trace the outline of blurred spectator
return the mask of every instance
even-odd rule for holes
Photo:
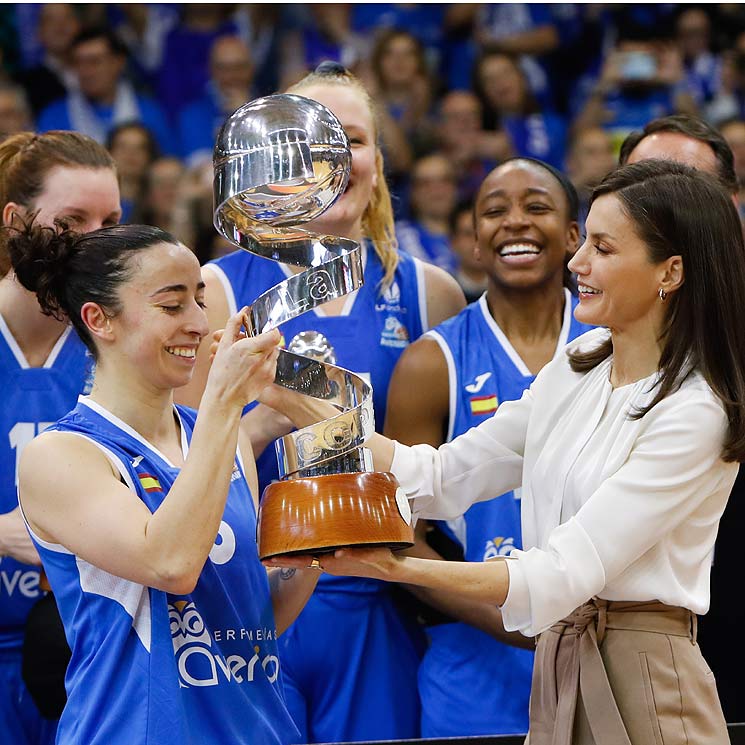
[[[238,36],[224,36],[216,39],[210,53],[210,69],[211,77],[206,94],[184,108],[179,115],[179,136],[182,155],[190,166],[206,161],[211,162],[216,137],[226,118],[236,109],[254,97],[252,86],[254,69],[249,49]]]
[[[34,117],[38,117],[42,110],[54,101],[63,97],[77,88],[77,77],[71,63],[71,48],[74,40],[80,31],[80,22],[73,4],[50,4],[41,4],[37,34],[43,55],[40,64],[19,73],[16,79],[25,88]]]
[[[478,60],[475,71],[476,90],[481,99],[484,112],[484,127],[489,130],[503,130],[508,136],[513,154],[542,160],[559,169],[563,169],[566,144],[566,127],[562,118],[554,113],[542,110],[536,98],[531,91],[524,73],[514,58],[501,52],[487,52]]]
[[[139,122],[119,124],[110,132],[107,142],[107,148],[115,161],[119,183],[121,199],[122,215],[120,222],[125,223],[132,222],[132,215],[141,208],[148,169],[158,156],[157,144],[151,132]]]
[[[168,35],[179,22],[179,13],[177,7],[163,4],[127,3],[121,3],[116,6],[122,16],[115,24],[115,31],[128,50],[131,61],[138,76],[151,87],[155,86],[157,73],[162,63],[165,50],[165,42]]]
[[[737,47],[728,51],[723,54],[719,86],[714,97],[704,109],[705,118],[713,124],[717,125],[732,118],[745,118],[745,35],[742,35]]]
[[[78,35],[73,43],[72,50],[73,65],[78,79],[79,89],[47,107],[38,119],[38,129],[42,132],[54,129],[75,130],[88,135],[99,142],[104,143],[110,130],[119,123],[139,121],[154,134],[162,152],[170,153],[175,150],[174,138],[158,105],[150,99],[138,94],[124,75],[126,52],[122,44],[115,35],[105,29],[91,29]]]
[[[380,109],[385,109],[397,123],[417,154],[423,152],[432,141],[431,122],[428,118],[433,102],[432,82],[428,68],[424,48],[417,38],[406,30],[388,29],[380,33],[372,50],[370,64],[371,79],[369,88]]]
[[[452,165],[444,155],[433,154],[423,157],[414,163],[411,178],[410,203],[411,220],[397,221],[395,226],[399,247],[417,258],[440,267],[453,275],[457,265],[457,260],[451,249],[449,218],[456,205],[457,196],[455,178]]]
[[[664,158],[676,161],[717,175],[724,188],[734,195],[738,193],[738,183],[735,175],[732,151],[723,136],[706,122],[696,117],[684,115],[674,115],[650,121],[641,131],[632,132],[622,144],[619,157],[619,164],[633,163],[652,158]]]
[[[607,174],[615,168],[616,160],[612,141],[608,132],[601,128],[597,127],[578,131],[572,139],[567,158],[566,171],[577,192],[579,203],[579,213],[578,222],[584,236],[584,224],[588,209],[588,202],[593,190]]]
[[[474,209],[472,203],[460,203],[451,214],[450,228],[451,242],[452,249],[458,260],[458,265],[455,277],[464,293],[467,303],[475,302],[486,290],[488,281],[485,273],[475,252],[476,241],[474,221]]]
[[[24,89],[20,86],[5,82],[0,82],[0,142],[12,134],[33,129],[29,103]]]
[[[317,3],[307,6],[308,15],[297,28],[291,30],[287,33],[283,42],[283,72],[280,89],[286,89],[323,61],[328,60],[337,62],[353,72],[360,72],[359,68],[362,61],[366,59],[369,53],[370,45],[366,38],[351,29],[351,8],[349,3]]]
[[[683,6],[675,24],[675,40],[684,66],[685,86],[698,107],[700,108],[713,99],[718,85],[721,72],[721,60],[711,51],[711,21],[706,11],[699,7],[687,7]]]
[[[469,91],[460,90],[447,93],[441,100],[437,120],[437,137],[438,149],[450,162],[456,174],[458,186],[458,199],[463,202],[472,200],[486,175],[496,166],[497,162],[506,158],[511,154],[510,146],[506,136],[502,134],[484,132],[482,125],[482,107],[476,95]]]
[[[549,5],[540,3],[499,3],[477,4],[452,4],[448,12],[448,21],[451,26],[471,26],[471,35],[475,43],[464,47],[460,56],[472,66],[475,58],[481,53],[498,52],[516,57],[528,81],[531,91],[545,103],[550,103],[550,87],[545,61],[542,57],[557,49],[560,41],[559,31],[554,22]]]
[[[738,208],[742,219],[745,219],[745,121],[741,119],[733,119],[720,124],[720,130],[721,134],[731,149],[734,157],[734,168],[738,186]]]
[[[201,264],[210,259],[215,231],[212,225],[212,167],[211,163],[187,170],[179,159],[171,157],[162,157],[153,162],[147,174],[145,194],[141,210],[133,217],[133,221],[156,226],[171,233],[194,251]]]
[[[234,14],[233,19],[238,29],[238,34],[250,50],[254,65],[254,88],[259,96],[269,95],[279,90],[281,74],[280,67],[280,55],[281,39],[287,24],[289,13],[285,12],[285,7],[275,4],[244,3],[238,6]]]
[[[230,4],[214,3],[183,3],[181,7],[181,18],[179,23],[170,30],[165,39],[161,63],[157,75],[156,89],[160,103],[173,119],[184,106],[202,96],[209,81],[209,55],[214,42],[220,36],[238,34],[238,27],[231,17],[233,8]]]

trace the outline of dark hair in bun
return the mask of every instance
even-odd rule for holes
[[[138,252],[160,243],[179,243],[172,235],[156,227],[140,225],[120,225],[104,228],[85,234],[74,233],[59,222],[55,227],[46,227],[35,224],[32,220],[28,222],[16,221],[15,226],[5,229],[7,250],[16,276],[23,287],[36,294],[42,312],[61,320],[67,317],[95,358],[97,354],[93,340],[80,315],[81,307],[88,302],[95,302],[113,317],[121,311],[118,293],[119,286],[132,276],[131,258]]]

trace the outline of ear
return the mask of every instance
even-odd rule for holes
[[[684,281],[684,271],[682,257],[677,255],[668,258],[663,264],[660,282],[660,288],[669,293],[680,288]]]
[[[13,225],[13,220],[15,215],[22,216],[25,214],[25,209],[16,203],[11,201],[6,203],[2,210],[2,225],[7,227]]]
[[[88,302],[81,307],[80,314],[83,322],[94,339],[104,341],[113,341],[114,337],[114,332],[111,325],[111,320],[101,306],[96,303]]]
[[[580,244],[580,230],[579,225],[576,221],[572,221],[567,231],[567,250],[566,252],[570,258],[574,256]]]

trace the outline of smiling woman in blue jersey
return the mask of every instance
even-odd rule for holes
[[[543,162],[516,158],[503,163],[487,176],[478,193],[474,208],[477,256],[488,278],[488,289],[480,299],[415,342],[404,352],[394,372],[389,393],[385,434],[407,444],[426,442],[437,447],[491,417],[502,402],[519,398],[541,368],[564,349],[566,343],[591,328],[575,320],[572,313],[578,302],[566,264],[578,245],[577,195],[567,178]],[[495,605],[468,603],[446,593],[421,590],[416,594],[450,619],[429,629],[431,643],[420,666],[419,687],[422,703],[422,737],[516,733],[527,731],[533,652],[526,649],[525,636],[505,633],[499,610]],[[429,525],[429,541],[442,550],[450,543],[452,555],[479,562],[521,547],[519,490],[501,498],[475,504],[457,519]],[[427,525],[419,523],[416,555],[440,558],[426,541]]]
[[[24,448],[35,436],[73,407],[78,394],[90,385],[92,358],[66,319],[53,319],[42,312],[35,295],[24,288],[16,279],[2,241],[0,248],[0,384],[4,402],[0,412],[0,685],[0,740],[20,745],[47,745],[54,742],[57,720],[65,698],[63,682],[67,650],[53,598],[40,588],[39,558],[25,528],[19,511],[16,485],[18,461]],[[0,202],[3,225],[10,225],[15,218],[35,213],[37,222],[51,226],[59,218],[83,233],[117,223],[122,215],[115,163],[104,147],[83,134],[55,130],[39,136],[27,131],[8,138],[0,145]],[[29,617],[43,622],[44,636],[35,636],[28,628]]]
[[[106,228],[84,235],[31,225],[11,232],[7,245],[17,279],[27,290],[35,292],[44,313],[69,319],[97,362],[92,389],[67,416],[27,446],[19,464],[19,497],[29,529],[54,592],[73,653],[67,675],[68,701],[60,720],[57,743],[161,745],[165,741],[206,744],[284,745],[298,735],[284,703],[276,637],[291,623],[315,586],[317,572],[266,571],[258,561],[256,542],[256,477],[250,442],[237,449],[241,411],[275,376],[277,331],[248,339],[240,332],[244,308],[230,318],[216,351],[199,414],[173,404],[173,389],[186,383],[192,375],[197,347],[208,332],[199,264],[192,252],[159,228],[131,225]]]

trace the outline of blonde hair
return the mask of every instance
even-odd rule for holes
[[[0,143],[0,210],[9,202],[14,202],[28,209],[33,209],[35,200],[43,190],[44,182],[49,171],[58,166],[116,170],[115,163],[106,149],[90,137],[77,132],[55,130],[40,134],[22,132],[11,136]],[[4,237],[0,243],[0,276],[4,276],[10,268]]]
[[[381,284],[381,292],[391,285],[399,261],[398,246],[395,234],[393,210],[390,194],[385,177],[383,155],[377,142],[378,136],[378,119],[376,107],[368,92],[359,79],[340,65],[325,63],[289,88],[287,92],[294,93],[318,85],[346,86],[358,92],[364,101],[372,117],[376,147],[375,162],[377,181],[368,204],[362,216],[362,226],[364,234],[371,242],[383,266],[384,274]]]

